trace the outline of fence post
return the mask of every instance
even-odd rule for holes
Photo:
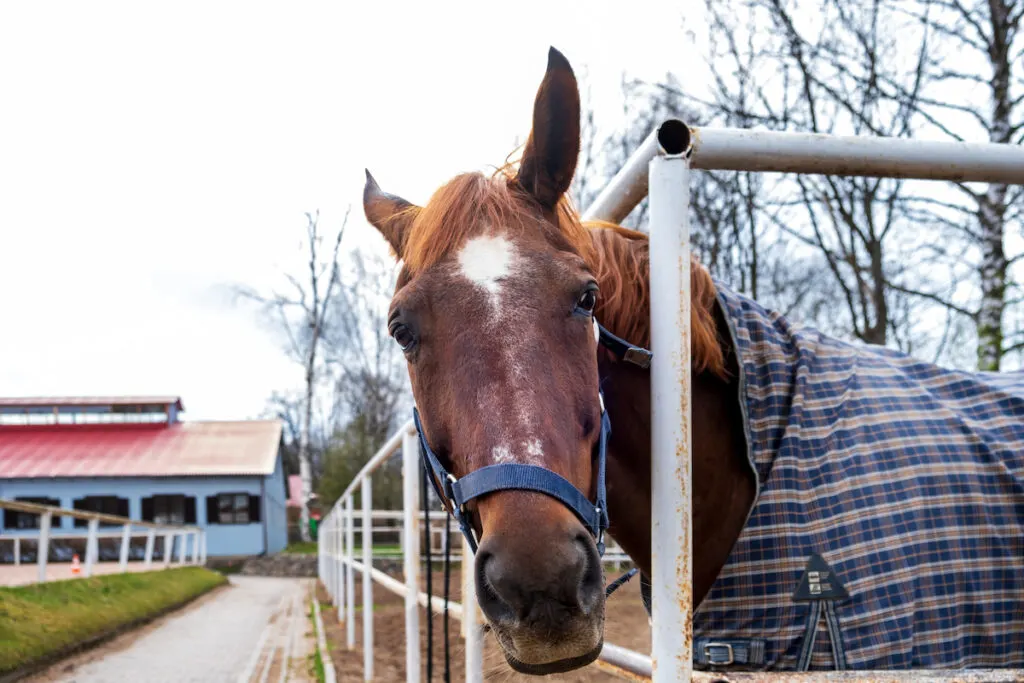
[[[152,564],[155,545],[155,528],[149,527],[147,531],[147,535],[144,559],[145,568],[148,570],[152,568]]]
[[[192,565],[199,565],[199,552],[200,536],[201,532],[198,529],[192,532],[193,537],[192,558]]]
[[[338,623],[345,622],[345,578],[348,573],[348,568],[345,564],[345,517],[344,508],[339,504],[335,509],[334,515],[336,528],[334,532],[336,537],[335,542],[335,561],[338,567]]]
[[[52,521],[52,512],[48,511],[41,514],[40,523],[40,531],[37,548],[38,582],[44,582],[47,580],[47,566],[49,547],[49,540]]]
[[[346,550],[347,569],[346,576],[346,642],[348,649],[353,649],[355,645],[354,582],[354,570],[352,564],[354,557],[354,528],[352,495],[350,494],[345,500]]]
[[[482,683],[484,679],[483,674],[483,637],[476,593],[476,583],[473,569],[475,565],[475,557],[467,539],[460,533],[462,545],[461,549],[463,582],[462,587],[463,622],[463,633],[465,648],[465,683]]]
[[[419,486],[420,466],[419,447],[416,435],[405,432],[402,443],[403,511],[402,544],[404,577],[406,586],[405,605],[406,663],[407,679],[408,683],[416,683],[420,680],[421,664],[418,596],[420,591],[419,570],[420,559],[419,528]]]
[[[178,534],[180,540],[178,558],[178,566],[184,566],[187,550],[188,533],[182,532]]]
[[[689,165],[687,157],[690,147],[689,130],[681,121],[667,121],[657,130],[661,155],[652,159],[649,166],[650,292],[651,344],[656,354],[651,374],[652,454],[652,654],[654,683],[692,680],[692,614],[690,412],[691,351],[690,332]]]
[[[98,560],[98,540],[97,536],[99,521],[96,517],[88,520],[88,530],[86,546],[84,574],[86,578],[91,577],[93,573],[94,565]]]
[[[201,551],[200,560],[201,566],[205,566],[207,561],[207,531],[204,529],[200,531],[201,543]]]
[[[123,525],[122,533],[119,556],[119,568],[122,573],[127,571],[129,553],[131,537],[131,524],[129,523]]]
[[[372,500],[372,492],[371,477],[367,476],[363,479],[361,496],[362,502],[362,551],[363,570],[362,577],[363,599],[363,617],[364,681],[373,681],[373,599],[372,578],[371,574],[373,557]]]
[[[324,517],[318,530],[317,545],[317,578],[325,585],[329,599],[334,605],[335,601],[331,584],[331,575],[329,564],[326,559],[329,553],[330,537],[329,517]]]
[[[17,567],[21,562],[21,541],[20,537],[14,537],[13,542],[14,563]]]
[[[164,547],[162,561],[163,559],[163,567],[167,569],[170,565],[174,542],[174,535],[168,532],[163,534],[164,540]]]

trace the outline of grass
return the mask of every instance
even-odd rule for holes
[[[314,641],[314,651],[310,656],[311,668],[311,672],[319,683],[326,683],[326,677],[323,659],[320,649],[318,631],[315,615],[315,608],[312,602],[318,600],[314,589],[311,601],[308,615],[311,625]]]
[[[300,554],[315,554],[318,552],[316,540],[307,542],[300,541],[288,544],[284,551],[285,553]]]
[[[198,567],[186,567],[153,572],[121,574],[52,582],[0,589],[0,674],[7,673],[60,655],[68,649],[178,606],[226,582],[221,574]]]
[[[317,542],[313,541],[309,542],[298,542],[290,543],[283,552],[297,554],[318,554]],[[374,544],[374,550],[378,553],[397,553],[401,552],[401,546],[397,544]],[[362,551],[361,546],[355,546],[354,551],[355,555],[360,555]]]

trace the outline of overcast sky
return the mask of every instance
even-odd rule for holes
[[[298,245],[307,212],[319,208],[325,228],[336,226],[348,204],[355,206],[346,245],[384,248],[359,208],[364,167],[370,167],[385,189],[419,202],[455,173],[497,165],[528,132],[532,99],[544,69],[549,44],[561,49],[612,108],[622,72],[649,78],[701,69],[688,27],[700,25],[702,2],[678,3],[651,6],[543,1],[506,3],[278,3],[273,9],[261,3],[24,2],[0,6],[0,395],[181,394],[190,419],[231,419],[257,416],[273,390],[301,386],[301,375],[255,312],[232,304],[222,286],[236,281],[268,290],[281,282],[281,272],[300,268]]]

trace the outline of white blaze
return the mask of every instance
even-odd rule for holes
[[[497,308],[500,304],[501,292],[501,281],[511,276],[515,252],[513,244],[501,235],[486,235],[469,239],[458,254],[458,262],[462,275],[487,292],[493,307]]]
[[[493,234],[474,237],[468,240],[457,255],[458,272],[487,296],[491,309],[490,323],[500,332],[500,339],[494,339],[500,346],[504,375],[510,384],[499,389],[493,388],[480,407],[483,419],[498,420],[498,444],[491,448],[491,464],[515,462],[541,465],[544,452],[542,442],[534,436],[532,394],[523,362],[529,355],[528,345],[523,337],[523,326],[516,321],[516,311],[513,306],[504,306],[502,300],[504,284],[518,277],[528,277],[528,267],[516,252],[515,245],[503,235]]]

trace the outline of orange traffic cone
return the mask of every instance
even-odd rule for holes
[[[80,575],[81,571],[79,558],[77,554],[74,554],[72,559],[71,568],[71,574],[75,576]]]

